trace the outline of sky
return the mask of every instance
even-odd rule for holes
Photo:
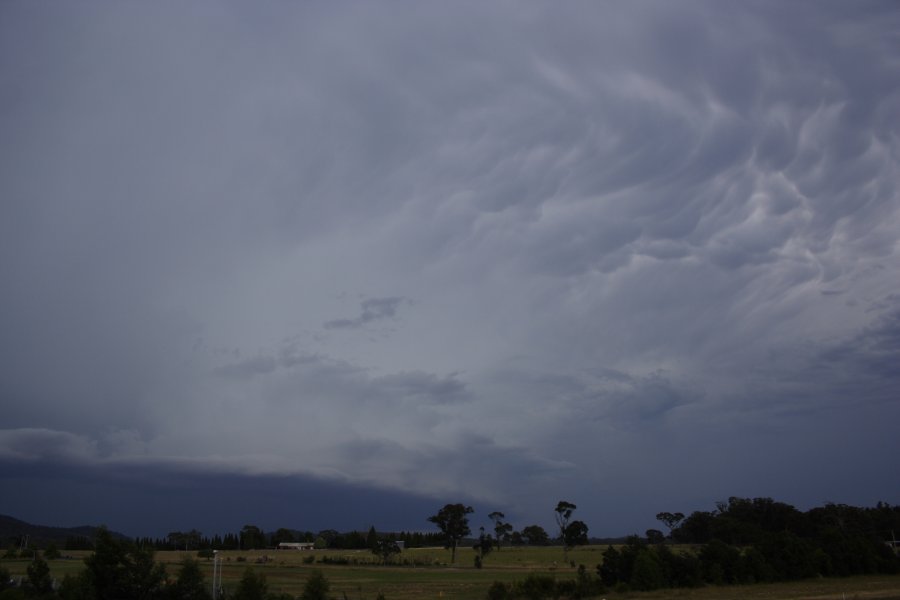
[[[163,536],[170,531],[236,532],[241,528],[435,530],[426,519],[447,502],[471,504],[473,528],[499,509],[517,529],[535,523],[552,530],[555,503],[570,500],[594,537],[625,535],[659,527],[657,512],[708,510],[727,497],[771,497],[805,510],[829,502],[869,506],[900,497],[900,4],[869,1],[411,2],[9,2],[0,8],[0,513],[44,525],[104,524],[129,535]]]

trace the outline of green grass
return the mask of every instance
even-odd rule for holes
[[[564,562],[562,549],[558,547],[527,548],[506,548],[487,556],[483,570],[473,568],[474,550],[460,547],[455,565],[449,564],[450,552],[441,548],[407,549],[398,558],[421,566],[381,566],[375,556],[366,551],[223,551],[223,577],[227,589],[232,589],[248,566],[266,576],[270,591],[299,595],[312,569],[320,569],[331,583],[331,596],[341,599],[345,596],[350,600],[374,600],[380,592],[389,600],[443,599],[450,600],[483,600],[492,581],[512,582],[522,580],[530,573],[546,574],[561,579],[575,578],[576,569]],[[900,576],[866,576],[841,579],[816,579],[797,582],[746,586],[713,586],[695,589],[619,594],[610,592],[601,596],[607,600],[657,600],[673,598],[683,600],[900,600]],[[586,546],[569,551],[569,558],[575,565],[584,564],[592,575],[606,546]],[[70,552],[72,558],[49,561],[53,576],[60,579],[67,574],[76,574],[82,569],[85,552]],[[173,577],[183,557],[195,554],[182,552],[157,552],[156,560],[166,563],[169,575]],[[1,564],[16,577],[24,576],[29,560],[3,560]],[[348,565],[330,565],[319,562],[325,557],[350,560]],[[207,581],[211,581],[212,561],[200,559]],[[303,564],[303,558],[316,556],[315,564]],[[257,563],[263,556],[269,557],[267,562]]]

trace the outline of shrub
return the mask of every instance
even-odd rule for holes
[[[322,572],[318,570],[313,570],[306,582],[301,596],[301,600],[328,600],[328,596],[330,585]]]
[[[48,560],[55,560],[60,558],[61,554],[58,548],[55,544],[51,543],[47,547],[44,552],[44,558]]]
[[[487,596],[489,600],[512,600],[512,595],[508,586],[502,582],[498,581],[494,581],[488,589]]]
[[[543,600],[556,596],[556,582],[554,578],[550,576],[531,574],[524,580],[516,584],[516,595],[520,595],[530,600]]]

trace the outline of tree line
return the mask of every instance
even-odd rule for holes
[[[95,535],[93,553],[84,559],[84,569],[76,575],[67,575],[58,586],[51,576],[47,562],[37,553],[27,569],[27,576],[21,587],[11,589],[9,573],[0,567],[0,599],[5,600],[213,600],[213,594],[196,559],[187,557],[182,560],[174,577],[169,577],[165,565],[154,560],[154,549],[141,547],[131,540],[114,538],[106,528],[100,528]],[[231,600],[295,600],[293,596],[270,592],[264,575],[248,568],[227,597]],[[329,584],[320,571],[313,571],[307,578],[300,600],[324,600],[328,598]],[[225,598],[224,590],[216,590],[216,598]]]
[[[733,498],[717,503],[714,511],[696,511],[687,516],[679,512],[659,512],[656,517],[669,533],[654,529],[629,537],[624,544],[607,547],[594,570],[579,564],[576,579],[557,581],[552,577],[535,574],[516,584],[495,583],[489,591],[489,598],[590,597],[612,588],[619,591],[781,581],[820,576],[828,577],[900,572],[896,534],[900,532],[900,507],[879,502],[874,508],[861,508],[840,504],[828,504],[803,512],[790,505],[765,498]],[[54,584],[46,561],[52,554],[34,552],[22,588],[4,591],[10,576],[0,567],[0,600],[23,598],[78,600],[137,598],[149,600],[207,600],[209,594],[195,559],[186,559],[173,579],[168,576],[164,565],[154,562],[154,544],[119,538],[100,528],[93,541],[93,553],[84,559],[85,567],[77,576],[68,575],[59,586]],[[425,520],[438,528],[441,533],[407,534],[408,538],[443,542],[455,563],[457,546],[474,541],[475,566],[480,568],[489,554],[515,542],[515,532],[501,511],[489,513],[493,532],[481,528],[474,538],[468,521],[475,509],[463,504],[447,504]],[[400,550],[396,542],[405,534],[378,534],[373,527],[364,535],[334,535],[332,529],[317,533],[313,543],[362,543],[386,563]],[[567,561],[570,548],[588,542],[588,525],[575,518],[576,504],[560,500],[552,511],[558,528],[555,534]],[[231,597],[241,600],[284,600],[265,592],[265,578],[248,569]],[[194,530],[167,536],[166,542],[204,554],[204,537]],[[274,539],[253,526],[245,526],[238,537],[238,543],[271,543]],[[538,525],[524,527],[529,543],[549,544],[550,536]],[[327,588],[327,580],[310,578],[314,589]]]
[[[480,527],[480,533],[473,547],[477,552],[475,559],[475,566],[481,568],[486,555],[494,549],[500,550],[503,543],[538,545],[549,545],[551,538],[545,530],[538,525],[525,526],[521,533],[514,532],[511,524],[505,521],[505,514],[496,510],[488,515],[494,526],[494,534],[485,531],[485,527]],[[434,515],[428,517],[427,521],[432,523],[440,529],[445,547],[451,550],[451,562],[455,562],[456,550],[460,542],[472,534],[469,524],[468,516],[474,512],[474,508],[463,504],[447,504]],[[588,526],[581,520],[571,520],[577,505],[561,499],[554,510],[556,523],[559,529],[559,540],[563,546],[565,560],[568,561],[568,550],[574,546],[588,544]]]
[[[668,536],[657,530],[648,530],[645,538],[633,536],[621,548],[607,547],[597,573],[607,587],[621,585],[640,590],[674,587],[691,587],[707,584],[743,584],[793,580],[819,576],[827,577],[900,572],[895,534],[900,534],[900,507],[879,502],[873,509],[831,503],[803,512],[790,505],[767,498],[752,499],[733,497],[717,504],[714,511],[697,511],[686,517],[681,513],[660,512],[656,518],[670,530]],[[674,543],[689,546],[687,551],[674,552],[670,546]]]
[[[197,530],[171,532],[164,538],[139,537],[134,540],[139,546],[161,551],[172,550],[245,550],[277,548],[280,543],[290,543],[299,542],[312,543],[318,549],[370,549],[376,540],[382,537],[399,542],[410,548],[436,545],[440,543],[440,535],[435,533],[408,531],[377,533],[373,525],[368,531],[355,531],[341,532],[331,529],[322,530],[317,532],[296,530],[283,528],[268,532],[255,525],[245,525],[239,532],[221,535],[205,536]],[[70,548],[74,549],[91,549],[89,548]]]

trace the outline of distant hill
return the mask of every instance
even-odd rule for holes
[[[67,541],[72,538],[82,538],[93,541],[98,526],[83,526],[67,528],[36,525],[25,522],[6,515],[0,515],[0,547],[6,548],[20,544],[21,537],[28,535],[28,541],[42,548],[52,543],[63,549]],[[114,537],[124,539],[128,537],[115,532],[111,532]]]

